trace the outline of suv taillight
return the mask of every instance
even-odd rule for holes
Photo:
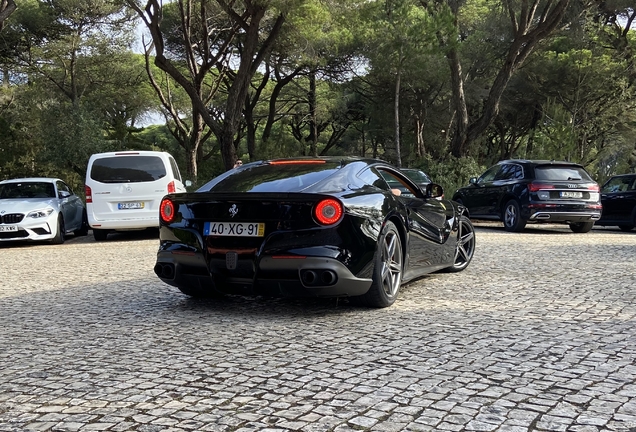
[[[85,186],[85,191],[86,203],[92,203],[92,191],[90,187],[86,185]]]
[[[167,192],[170,193],[175,193],[176,191],[175,183],[176,182],[172,181],[168,183],[167,188]]]
[[[556,187],[553,185],[541,183],[532,182],[528,184],[528,188],[529,192],[536,192],[543,189],[553,189]]]

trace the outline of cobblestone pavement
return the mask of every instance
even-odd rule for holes
[[[404,287],[397,302],[388,309],[359,309],[342,300],[294,300],[230,297],[219,300],[195,301],[159,281],[152,272],[158,240],[152,236],[118,236],[98,244],[90,237],[70,239],[63,245],[0,245],[0,431],[360,431],[636,431],[636,234],[598,228],[587,234],[573,234],[564,226],[529,227],[522,234],[510,234],[495,225],[482,224],[477,227],[477,251],[472,264],[461,274],[433,274]]]

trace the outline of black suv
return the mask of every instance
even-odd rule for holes
[[[489,169],[479,177],[470,179],[470,184],[457,190],[452,199],[468,207],[471,218],[501,220],[506,230],[516,232],[522,231],[528,222],[542,223],[567,223],[573,232],[582,233],[590,231],[595,223],[601,216],[599,185],[595,182],[581,165],[575,163],[537,160],[504,160]]]

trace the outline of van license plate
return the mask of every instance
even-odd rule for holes
[[[144,202],[125,202],[121,203],[118,203],[118,209],[120,210],[133,209],[143,209],[144,207]]]
[[[204,236],[227,236],[250,237],[260,237],[264,236],[265,223],[248,223],[226,222],[206,222],[204,225]]]
[[[14,232],[18,231],[18,226],[16,225],[0,225],[0,232]]]
[[[564,198],[582,198],[583,196],[582,192],[576,192],[565,191],[561,192],[561,197]]]

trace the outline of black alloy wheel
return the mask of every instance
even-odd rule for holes
[[[511,232],[521,232],[525,228],[526,222],[522,219],[521,214],[519,203],[514,199],[508,201],[504,207],[503,212],[503,221],[505,230]]]
[[[461,215],[458,226],[458,234],[454,262],[452,266],[446,269],[450,272],[459,272],[465,269],[471,261],[475,252],[476,240],[474,227],[468,217]]]
[[[368,292],[361,296],[353,298],[354,303],[359,303],[366,306],[381,308],[391,306],[397,298],[402,280],[403,264],[403,254],[402,243],[399,232],[393,222],[387,221],[378,240],[378,246],[374,257],[375,266],[373,274],[373,282]]]

